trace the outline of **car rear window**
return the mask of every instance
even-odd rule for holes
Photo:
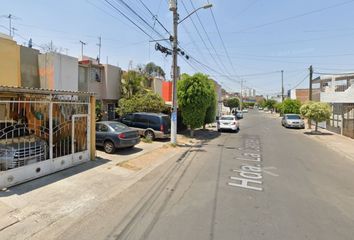
[[[121,123],[117,122],[118,123],[110,123],[109,126],[113,128],[115,131],[119,131],[124,130],[128,128],[129,127]]]
[[[220,120],[234,120],[234,117],[221,117]]]
[[[300,119],[302,118],[298,115],[287,115],[287,119],[295,120]]]
[[[170,128],[171,122],[171,120],[169,116],[162,116],[163,121],[164,125],[165,125]]]

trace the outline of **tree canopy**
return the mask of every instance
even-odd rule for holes
[[[204,124],[207,110],[210,105],[211,101],[213,100],[210,94],[210,84],[208,76],[200,73],[197,73],[192,76],[186,74],[182,74],[181,78],[178,82],[177,91],[178,101],[178,105],[181,111],[183,119],[184,124],[188,125],[192,131],[196,128],[200,127]]]
[[[230,108],[230,110],[231,112],[233,108],[238,108],[240,105],[239,99],[235,98],[231,98],[224,100],[224,104],[225,106]]]
[[[299,114],[300,112],[301,102],[299,100],[289,99],[285,99],[283,102],[277,105],[277,109],[283,114],[291,114],[289,113]]]
[[[204,127],[205,129],[205,125],[211,123],[215,122],[216,111],[217,105],[217,95],[215,90],[214,83],[212,80],[208,79],[208,87],[209,93],[208,93],[210,98],[209,105],[207,108],[204,123]]]
[[[161,76],[165,78],[165,73],[161,67],[152,62],[150,62],[146,64],[144,68],[144,72],[150,77],[152,77]]]
[[[308,102],[301,107],[300,110],[301,115],[311,120],[314,120],[316,125],[315,126],[315,131],[319,130],[318,129],[318,122],[320,122],[325,121],[329,119],[331,115],[331,110],[330,106],[326,103],[318,102]]]
[[[121,85],[122,93],[122,97],[125,98],[130,98],[134,95],[136,94],[144,91],[143,85],[142,85],[145,78],[143,75],[136,71],[126,71],[128,72],[124,72],[122,78],[122,87]]]
[[[140,93],[133,95],[130,99],[122,98],[119,101],[119,106],[117,110],[120,116],[128,113],[139,112],[154,112],[158,113],[163,111],[164,109],[165,111],[165,105],[163,100],[159,95],[149,91],[145,93]]]

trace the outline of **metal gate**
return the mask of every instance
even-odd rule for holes
[[[354,104],[344,104],[343,109],[343,135],[346,136],[353,138],[354,138]]]
[[[89,94],[82,94],[78,96],[73,92],[65,92],[23,89],[11,89],[19,91],[0,91],[0,189],[7,187],[64,169],[88,160],[90,159],[90,116],[91,112]]]

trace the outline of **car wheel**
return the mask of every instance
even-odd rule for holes
[[[155,135],[154,134],[151,130],[147,130],[144,135],[146,139],[153,141],[155,139]]]
[[[104,142],[104,151],[109,154],[113,154],[115,151],[115,147],[113,143],[114,142],[112,142],[108,140]]]

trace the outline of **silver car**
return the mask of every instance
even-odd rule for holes
[[[305,128],[305,124],[303,120],[299,114],[285,114],[283,117],[281,122],[284,127],[291,128],[301,128],[301,129]]]
[[[10,169],[15,168],[37,162],[46,160],[48,157],[48,152],[49,148],[45,140],[43,140],[32,134],[25,124],[21,124],[14,121],[0,121],[0,171],[4,171]]]

